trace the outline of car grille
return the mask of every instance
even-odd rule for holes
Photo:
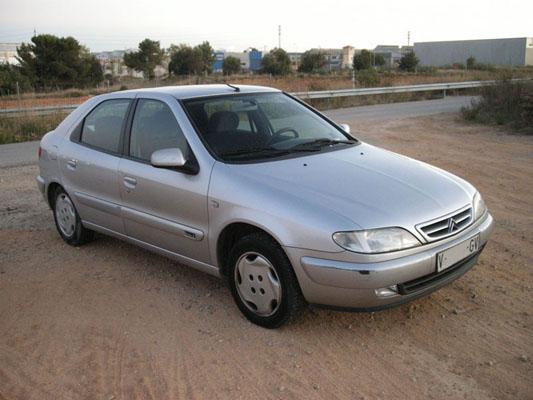
[[[459,211],[454,214],[444,217],[436,221],[432,221],[428,223],[422,224],[417,227],[419,230],[425,237],[428,241],[432,241],[444,238],[458,233],[471,224],[472,220],[472,206]]]

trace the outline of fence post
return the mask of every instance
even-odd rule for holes
[[[20,82],[16,81],[16,88],[17,96],[19,107],[20,108],[22,108],[22,105],[20,93],[20,88],[19,83]]]

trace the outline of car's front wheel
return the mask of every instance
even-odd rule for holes
[[[57,230],[64,241],[70,245],[79,246],[93,239],[94,232],[86,228],[82,225],[81,220],[73,203],[69,196],[62,188],[58,187],[55,192],[53,208],[54,218]]]
[[[237,242],[231,251],[229,259],[230,268],[228,272],[231,292],[241,312],[253,323],[268,328],[276,328],[292,320],[300,314],[305,304],[296,276],[286,255],[280,246],[270,237],[261,233],[255,233],[244,237]]]

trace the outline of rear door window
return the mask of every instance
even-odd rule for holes
[[[131,100],[125,99],[114,99],[105,101],[100,104],[88,114],[84,121],[83,128],[81,134],[81,142],[95,148],[108,152],[115,153],[119,153],[120,140],[122,129]]]

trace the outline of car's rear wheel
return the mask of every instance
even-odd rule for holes
[[[70,245],[77,246],[81,245],[93,239],[94,235],[94,232],[82,226],[81,220],[72,201],[66,192],[60,187],[58,187],[55,192],[53,208],[54,218],[57,230],[64,241]]]
[[[268,328],[276,328],[296,318],[301,312],[305,304],[296,276],[286,255],[279,245],[271,238],[265,234],[259,233],[254,233],[244,237],[237,242],[231,251],[229,259],[230,267],[228,275],[232,294],[241,312],[253,323]]]

